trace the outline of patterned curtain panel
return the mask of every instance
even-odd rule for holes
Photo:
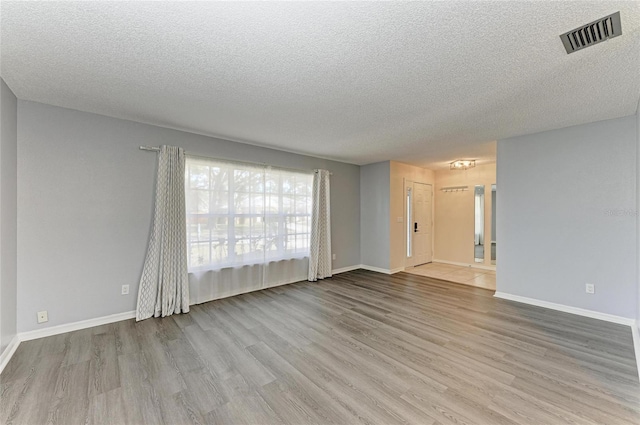
[[[330,172],[326,170],[317,170],[314,177],[312,199],[312,217],[310,243],[310,251],[308,281],[314,281],[332,276],[331,230],[330,215]]]
[[[187,270],[187,254],[185,196],[185,156],[182,148],[167,146],[161,146],[158,156],[155,208],[149,244],[139,288],[136,315],[137,321],[152,317],[162,317],[177,313],[189,311],[189,290]]]

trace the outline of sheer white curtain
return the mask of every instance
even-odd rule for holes
[[[316,170],[313,182],[312,220],[311,231],[310,256],[309,262],[308,277],[308,281],[314,281],[332,276],[331,230],[330,213],[330,172],[326,170]]]
[[[308,265],[312,196],[312,174],[231,161],[192,157],[187,157],[186,185],[187,201],[187,237],[191,303],[199,303],[306,279]]]
[[[136,320],[142,320],[153,316],[158,317],[189,311],[189,290],[187,272],[187,263],[185,217],[185,190],[184,186],[185,160],[183,149],[170,146],[161,146],[158,157],[155,205],[152,227],[148,249],[139,286],[136,314]]]

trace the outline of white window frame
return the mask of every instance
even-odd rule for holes
[[[195,157],[187,157],[185,171],[185,189],[187,201],[187,247],[189,271],[208,270],[217,270],[230,267],[237,267],[287,259],[308,257],[311,226],[311,207],[313,171],[303,172],[232,161]],[[227,212],[211,212],[213,191],[210,186],[206,189],[195,189],[190,187],[191,166],[209,166],[209,185],[211,185],[211,167],[227,167],[228,188]],[[193,217],[206,217],[210,227],[213,219],[225,217],[227,230],[225,239],[213,238],[211,226],[207,238],[192,240]],[[267,223],[275,218],[277,219],[277,233],[274,239],[276,250],[254,250],[245,255],[237,254],[236,247],[239,241],[249,241],[250,246],[256,240],[261,239],[266,242],[269,238]],[[263,177],[262,191],[237,192],[235,174],[237,170],[261,172]],[[253,208],[254,195],[262,195],[262,212],[237,213],[234,198],[234,193],[246,193],[249,197],[249,210]],[[205,213],[190,213],[190,193],[197,190],[207,191],[209,198],[209,211]],[[301,179],[306,183],[306,194],[297,194],[295,185],[292,193],[285,193],[284,184],[286,175]],[[200,265],[193,261],[192,246],[200,243],[208,244],[208,257]],[[250,220],[248,237],[236,237],[236,228],[235,221],[238,217]],[[224,239],[227,255],[223,261],[215,261],[214,256],[214,242]],[[292,225],[286,226],[290,219],[306,218],[306,231],[297,232],[299,222],[294,224],[295,231],[291,233],[286,232]],[[263,227],[261,237],[251,237],[251,220],[262,218]],[[265,177],[269,174],[277,174],[277,192],[268,192]],[[267,199],[271,196],[278,196],[278,213],[269,213]],[[305,213],[297,213],[297,203],[300,197],[306,204]],[[284,211],[284,199],[290,196],[291,202],[289,213]],[[293,248],[283,246],[285,242],[289,243],[293,240]],[[303,241],[302,246],[298,246],[299,241]]]

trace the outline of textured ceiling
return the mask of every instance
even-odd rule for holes
[[[495,139],[634,114],[640,93],[640,3],[612,1],[584,2],[305,2],[278,3],[88,2],[1,2],[1,75],[19,98],[359,164],[391,159],[438,169],[459,156],[489,160],[495,156]],[[624,35],[567,56],[558,35],[620,9]]]

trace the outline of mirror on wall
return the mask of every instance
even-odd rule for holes
[[[484,248],[485,244],[484,213],[485,203],[484,205],[485,189],[483,185],[476,185],[474,192],[475,205],[474,248],[474,254],[475,262],[481,263],[484,262],[484,257],[485,253]]]
[[[492,184],[491,187],[491,238],[491,264],[494,265],[496,264],[496,184]]]
[[[407,230],[406,241],[406,257],[411,259],[412,255],[412,248],[413,230],[412,225],[413,221],[412,217],[412,206],[413,202],[412,193],[412,187],[407,187],[406,190],[406,226]]]

